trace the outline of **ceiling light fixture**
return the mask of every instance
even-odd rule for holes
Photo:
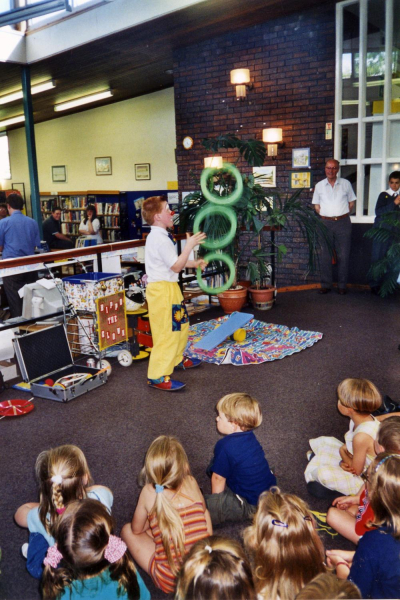
[[[41,83],[33,85],[31,88],[31,93],[32,95],[40,93],[56,87],[54,82],[52,80]],[[16,100],[19,100],[23,98],[23,94],[22,90],[18,90],[18,91],[7,94],[0,97],[0,105],[10,103]]]
[[[21,116],[18,116],[7,119],[0,121],[0,128],[4,127],[25,121],[25,116],[23,115],[19,115]]]
[[[113,93],[110,89],[105,91],[86,96],[78,98],[74,100],[63,102],[55,105],[54,108],[55,111],[62,111],[82,105],[90,103],[99,101],[106,98],[113,96]]]

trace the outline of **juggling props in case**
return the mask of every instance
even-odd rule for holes
[[[221,293],[231,287],[235,277],[235,267],[232,258],[227,254],[220,253],[215,251],[222,249],[229,245],[235,237],[237,228],[237,215],[231,207],[239,201],[243,193],[243,181],[240,172],[235,166],[228,163],[224,163],[223,168],[219,169],[208,168],[204,169],[201,175],[201,189],[204,196],[211,204],[204,206],[197,214],[194,223],[193,232],[197,233],[201,230],[200,225],[204,219],[216,215],[224,216],[229,222],[230,228],[226,235],[221,238],[213,240],[205,240],[201,245],[210,250],[214,250],[214,252],[208,253],[204,258],[205,262],[220,261],[226,264],[229,269],[229,277],[226,283],[218,287],[210,288],[203,282],[201,269],[197,268],[197,281],[202,290],[209,294],[216,294]],[[236,182],[236,186],[232,193],[227,196],[221,196],[214,191],[214,187],[213,178],[215,174],[222,171],[227,172],[235,178]]]
[[[108,378],[107,369],[100,369],[74,364],[67,338],[65,329],[63,325],[58,325],[40,331],[17,337],[13,341],[16,355],[22,376],[25,382],[29,382],[31,391],[34,396],[62,402],[67,402],[106,383]]]

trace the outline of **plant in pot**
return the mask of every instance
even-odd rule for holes
[[[257,183],[257,179],[251,174],[242,175],[243,189],[240,199],[232,206],[237,218],[237,227],[236,234],[228,246],[222,250],[232,258],[234,266],[234,275],[231,287],[228,291],[228,295],[242,294],[242,307],[246,299],[247,290],[237,285],[239,270],[243,262],[256,265],[250,269],[258,268],[262,275],[264,267],[260,265],[268,255],[273,266],[275,259],[280,261],[287,251],[285,244],[275,244],[274,231],[288,230],[292,227],[300,228],[307,242],[309,251],[309,271],[314,270],[316,265],[316,254],[319,235],[326,237],[325,228],[312,209],[306,206],[298,199],[302,190],[297,190],[294,194],[282,195],[274,188],[265,188]],[[266,150],[263,142],[252,139],[244,141],[233,135],[228,134],[202,140],[203,147],[215,154],[220,148],[240,150],[236,165],[241,159],[250,167],[263,165]],[[186,196],[179,210],[179,223],[181,231],[192,231],[194,221],[198,212],[206,205],[207,201],[201,189]],[[213,215],[203,220],[201,228],[207,235],[207,240],[217,240],[226,235],[230,226],[225,217],[221,215]],[[235,188],[236,182],[227,168],[223,168],[214,171],[210,185],[222,197],[230,195]],[[224,263],[215,259],[209,266],[204,278],[213,278],[217,285],[224,279]],[[218,295],[222,306],[226,293]],[[205,254],[201,246],[200,253]]]

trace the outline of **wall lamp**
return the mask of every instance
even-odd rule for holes
[[[282,142],[282,128],[269,128],[267,129],[263,129],[262,139],[267,145],[267,155],[271,157],[277,157],[278,147],[283,147],[284,145]]]
[[[56,87],[54,82],[52,80],[44,82],[39,84],[31,85],[31,93],[32,95],[40,93]],[[19,90],[15,92],[0,96],[0,105],[6,104],[23,98],[23,94],[22,90]]]
[[[105,90],[105,91],[82,97],[78,98],[74,100],[64,102],[57,104],[55,104],[54,109],[56,111],[62,111],[70,109],[78,106],[83,105],[90,103],[99,101],[106,98],[113,96],[113,92],[110,90]]]
[[[245,100],[247,91],[253,89],[253,85],[250,82],[250,69],[235,69],[230,72],[230,83],[236,86],[236,96],[237,100]]]
[[[213,156],[211,157],[205,157],[204,160],[204,167],[207,168],[221,169],[223,165],[223,160],[222,156]]]

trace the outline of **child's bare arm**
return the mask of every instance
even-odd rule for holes
[[[14,516],[16,522],[20,527],[24,527],[26,528],[28,527],[27,518],[29,512],[34,508],[38,507],[40,503],[26,503],[18,508]]]
[[[398,416],[400,416],[400,412],[391,412],[393,413],[389,413],[377,416],[376,419],[381,422],[391,417]]]
[[[212,493],[220,493],[224,491],[225,489],[226,482],[226,478],[223,477],[215,473],[213,473],[211,479],[211,483]]]
[[[353,471],[356,475],[360,475],[363,471],[365,467],[366,457],[369,449],[373,446],[373,442],[372,438],[367,434],[363,433],[359,433],[354,436],[353,441],[353,459],[352,463]]]
[[[133,517],[131,525],[132,532],[137,535],[146,531],[149,527],[148,516],[148,512],[146,508],[146,503],[148,499],[149,494],[146,485],[142,490]]]
[[[346,445],[344,444],[340,447],[339,452],[341,458],[344,462],[350,466],[351,466],[352,461],[353,457],[347,449]]]

